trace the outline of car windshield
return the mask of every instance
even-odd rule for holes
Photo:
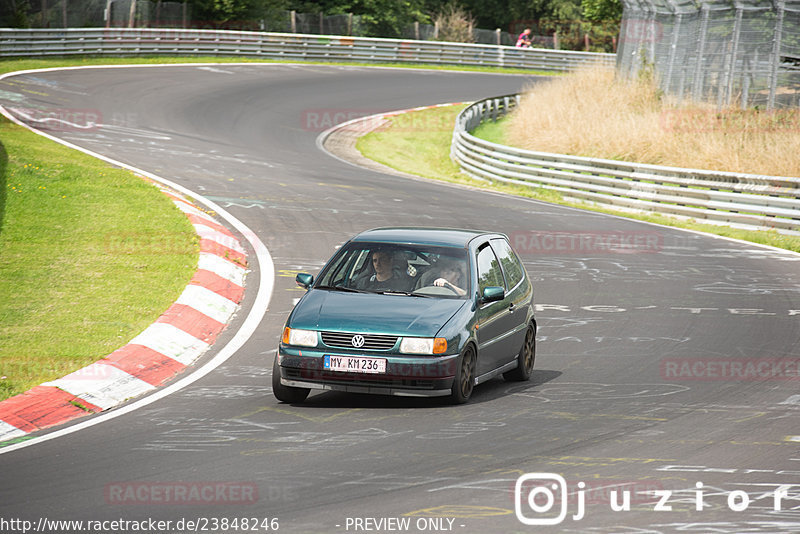
[[[470,278],[467,274],[467,254],[464,248],[361,242],[354,242],[348,244],[331,259],[320,275],[314,287],[320,289],[393,294],[440,298],[465,298],[469,293]]]

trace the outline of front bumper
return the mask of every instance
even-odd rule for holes
[[[341,352],[336,350],[302,349],[280,346],[278,356],[281,383],[286,386],[349,392],[401,396],[430,397],[451,395],[458,355],[430,356],[416,356],[376,353]],[[342,372],[323,369],[323,361],[325,355],[383,358],[387,360],[386,373],[377,374]]]

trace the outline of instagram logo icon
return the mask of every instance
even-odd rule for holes
[[[552,473],[527,473],[517,479],[514,492],[515,512],[519,521],[527,525],[555,525],[561,523],[567,516],[567,481],[560,475]],[[572,519],[581,519],[583,507],[581,502],[579,516]]]

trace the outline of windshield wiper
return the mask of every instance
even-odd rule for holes
[[[367,293],[367,291],[357,289],[344,286],[339,286],[322,285],[314,288],[317,289],[324,289],[348,292],[363,293]]]
[[[387,295],[396,295],[411,296],[429,298],[433,298],[429,295],[427,295],[398,290],[386,290],[384,291],[375,291],[375,293]]]

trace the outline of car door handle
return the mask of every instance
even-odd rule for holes
[[[509,306],[509,312],[512,313],[514,312],[514,304],[512,301]]]

